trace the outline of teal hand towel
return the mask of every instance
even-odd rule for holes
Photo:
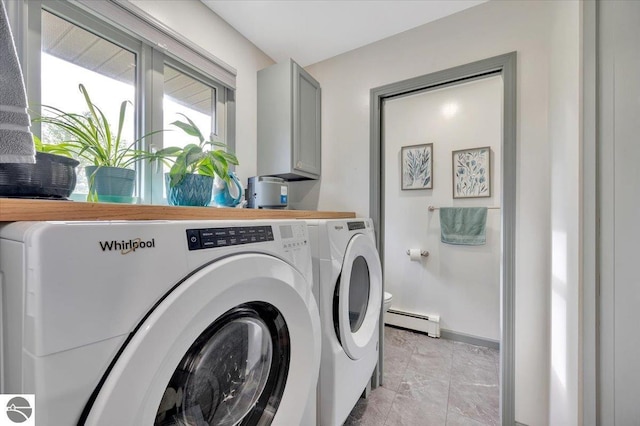
[[[444,243],[460,245],[481,245],[486,244],[486,229],[487,207],[475,207],[473,208],[440,208],[441,241]]]

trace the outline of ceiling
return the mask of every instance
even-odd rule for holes
[[[200,0],[275,61],[280,62],[292,58],[303,67],[405,31],[482,3],[488,0],[233,0]]]

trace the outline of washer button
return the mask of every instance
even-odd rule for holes
[[[188,246],[189,250],[196,250],[202,248],[201,245],[200,237],[199,232],[198,230],[187,230],[187,234]]]

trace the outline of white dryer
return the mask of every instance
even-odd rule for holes
[[[376,249],[373,225],[370,219],[308,220],[314,271],[314,295],[319,305],[322,333],[322,353],[318,391],[318,424],[322,426],[335,426],[343,424],[371,379],[378,360],[379,320],[382,303],[382,272],[378,253]]]
[[[91,425],[306,425],[315,423],[315,394],[320,358],[320,326],[317,306],[311,291],[312,268],[306,223],[299,221],[139,221],[131,222],[17,222],[0,227],[0,269],[2,280],[2,393],[35,394],[37,424],[42,426]]]

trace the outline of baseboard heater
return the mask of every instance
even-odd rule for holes
[[[401,327],[426,333],[429,337],[440,338],[440,315],[426,315],[413,313],[391,309],[390,309],[385,313],[384,320],[385,324]]]

